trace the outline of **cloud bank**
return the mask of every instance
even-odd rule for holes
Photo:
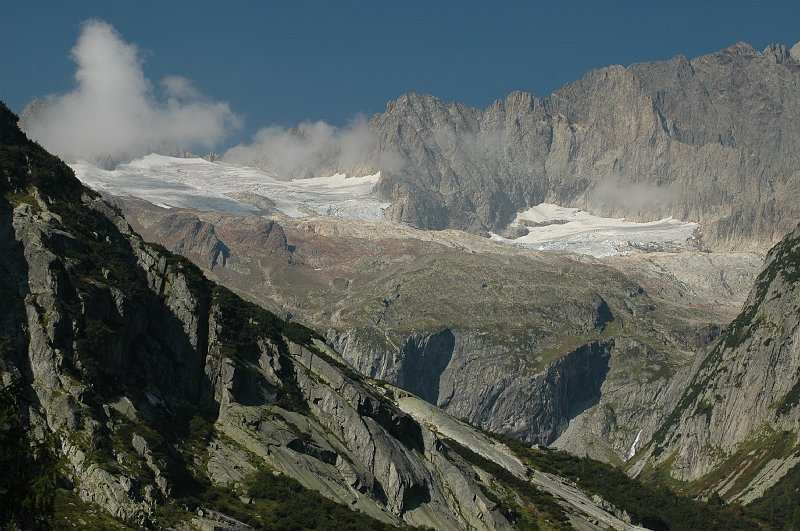
[[[289,129],[273,126],[263,128],[254,135],[251,143],[237,146],[228,150],[224,156],[226,162],[256,167],[272,173],[281,178],[299,178],[331,175],[336,172],[352,175],[373,173],[378,170],[395,168],[399,164],[398,157],[378,149],[376,140],[370,130],[366,120],[360,116],[341,129],[322,121],[301,123],[298,127]]]
[[[29,136],[51,151],[70,161],[82,159],[90,161],[120,161],[152,152],[176,154],[185,150],[213,148],[232,130],[241,126],[241,119],[232,112],[227,103],[212,101],[202,95],[187,79],[177,76],[165,77],[157,91],[144,74],[140,52],[136,46],[125,42],[112,26],[100,20],[90,20],[83,24],[80,38],[70,54],[77,66],[75,75],[76,87],[66,94],[50,96],[31,105],[23,114],[21,124]]]

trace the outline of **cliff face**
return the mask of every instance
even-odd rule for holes
[[[86,502],[95,503],[127,524],[150,527],[174,525],[176,520],[197,526],[228,517],[206,509],[202,518],[187,510],[228,499],[216,509],[241,505],[245,515],[270,502],[255,498],[257,481],[275,482],[273,473],[300,482],[287,491],[290,498],[307,488],[377,519],[370,526],[409,524],[445,529],[509,529],[509,512],[499,502],[493,475],[480,475],[449,441],[457,441],[513,476],[517,486],[536,480],[561,500],[556,514],[537,507],[528,515],[543,522],[552,516],[622,528],[632,527],[558,479],[528,469],[502,445],[435,410],[417,405],[413,396],[358,376],[308,328],[286,322],[207,280],[196,266],[156,245],[145,243],[113,208],[82,186],[63,163],[26,139],[16,128],[16,116],[0,107],[0,250],[4,253],[0,278],[0,377],[3,405],[10,396],[18,409],[19,419],[34,439],[52,441],[52,451],[62,462],[64,487]],[[281,242],[279,233],[265,229],[264,238]]]
[[[793,227],[800,213],[792,200],[800,185],[798,150],[800,127],[794,118],[800,110],[800,63],[780,47],[771,47],[761,53],[743,43],[690,61],[680,55],[669,61],[637,64],[625,68],[613,66],[591,72],[543,100],[517,92],[482,111],[410,93],[389,104],[385,113],[376,116],[370,124],[382,150],[398,152],[406,164],[400,171],[385,171],[377,191],[392,202],[391,218],[429,228],[455,227],[476,231],[502,229],[513,217],[516,210],[545,201],[588,208],[598,214],[652,220],[667,216],[700,222],[707,242],[715,244],[754,244],[760,246],[776,241]]]
[[[362,328],[338,332],[331,329],[327,340],[358,370],[373,377],[389,381],[444,409],[450,414],[490,431],[541,444],[551,444],[567,428],[569,421],[600,400],[600,389],[607,376],[614,340],[590,342],[562,355],[542,368],[531,361],[507,355],[502,348],[492,344],[478,331],[453,331],[446,329],[430,334],[417,333],[408,337],[405,344],[398,349],[387,349],[381,338],[375,336],[376,331]]]
[[[725,498],[749,502],[761,496],[767,488],[784,478],[797,475],[800,423],[800,289],[800,226],[769,251],[764,271],[758,277],[742,312],[731,324],[714,349],[704,356],[698,356],[690,373],[685,376],[683,394],[676,407],[633,467],[633,472],[672,478],[686,489],[704,492],[717,492]]]

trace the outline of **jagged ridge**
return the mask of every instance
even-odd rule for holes
[[[515,211],[544,201],[587,208],[597,214],[651,220],[669,216],[702,223],[707,243],[761,247],[779,239],[794,226],[800,214],[792,200],[798,187],[798,126],[794,118],[800,109],[800,62],[773,46],[761,54],[747,44],[738,44],[723,51],[691,60],[678,56],[669,61],[636,64],[626,68],[613,66],[589,72],[584,78],[543,99],[517,92],[482,111],[410,93],[389,104],[385,113],[378,115],[369,123],[382,149],[399,153],[406,163],[401,170],[386,169],[377,188],[382,197],[392,201],[391,218],[430,228],[454,227],[477,231],[501,229],[514,218]]]

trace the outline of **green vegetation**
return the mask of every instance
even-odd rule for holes
[[[783,478],[765,492],[763,496],[745,507],[747,514],[773,524],[780,529],[800,529],[800,504],[798,504],[798,492],[800,492],[800,465],[795,465]]]
[[[28,425],[23,418],[19,406],[22,384],[19,382],[0,389],[0,472],[0,529],[19,527],[25,529],[46,528],[48,519],[53,510],[54,497],[59,478],[59,465],[56,456],[55,437],[48,438],[42,443],[37,443],[32,439]]]
[[[165,257],[169,269],[182,275],[186,282],[187,286],[192,292],[200,294],[208,292],[211,288],[212,284],[205,276],[199,267],[189,260],[180,255],[171,252],[163,246],[156,243],[146,242],[143,244],[159,255]]]
[[[708,492],[712,486],[721,484],[726,478],[735,478],[725,494],[731,496],[742,492],[755,478],[765,465],[774,459],[784,459],[798,450],[795,433],[785,431],[775,431],[767,430],[760,437],[750,440],[731,455],[726,456],[720,463],[715,466],[713,471],[695,481],[681,484],[679,488],[682,492],[697,494]],[[662,477],[656,472],[657,483],[662,484],[668,480],[668,474]]]
[[[99,354],[106,351],[109,344],[113,341],[114,329],[98,319],[86,318],[84,322],[84,327],[79,332],[75,343],[77,347],[72,354],[72,360],[78,378],[90,386],[93,391],[108,395],[117,390],[119,386],[104,368],[99,358]]]
[[[377,530],[392,529],[393,527],[379,522],[363,514],[350,510],[343,506],[326,499],[304,487],[294,480],[284,475],[276,475],[266,469],[261,469],[253,474],[246,483],[248,496],[255,500],[254,505],[256,505],[255,518],[266,529],[323,529],[337,527],[356,530],[361,529],[373,529]]]
[[[713,405],[704,399],[697,405],[695,412],[695,416],[706,416],[706,425],[710,424],[711,416],[713,412]]]
[[[620,333],[622,329],[622,324],[620,318],[609,323],[600,330],[595,330],[581,334],[575,335],[566,334],[556,336],[556,341],[554,345],[546,349],[537,352],[537,356],[542,358],[538,368],[543,369],[550,363],[562,357],[566,354],[574,351],[592,342],[601,342],[611,340]]]
[[[768,257],[768,265],[758,276],[755,283],[755,292],[751,297],[751,301],[730,325],[723,342],[726,348],[735,348],[751,335],[754,322],[753,320],[760,306],[764,301],[769,288],[779,274],[789,283],[795,283],[800,281],[800,237],[794,237],[787,236],[770,250]]]
[[[55,491],[53,513],[44,525],[55,531],[73,531],[77,528],[110,531],[118,530],[122,531],[132,529],[111,517],[106,511],[96,504],[84,502],[72,492],[60,488]]]
[[[559,504],[553,496],[541,490],[528,481],[522,480],[501,466],[479,455],[455,441],[447,439],[447,446],[472,465],[490,474],[504,486],[510,489],[523,500],[523,505],[521,509],[512,494],[507,500],[500,500],[486,485],[482,485],[482,490],[487,497],[499,505],[499,509],[512,521],[516,529],[525,530],[554,529],[571,529],[568,518]]]
[[[36,144],[25,139],[23,134],[22,142],[18,143],[0,142],[0,167],[4,172],[0,192],[13,204],[28,203],[38,209],[38,203],[31,195],[30,190],[35,187],[44,197],[73,200],[79,200],[84,190],[81,184],[74,176],[70,168],[59,159],[43,150]],[[0,124],[0,128],[4,128],[4,124]],[[95,196],[94,192],[86,192]]]
[[[311,329],[296,322],[289,322],[284,325],[283,334],[288,340],[298,344],[303,345],[308,347],[312,346],[313,339],[324,339]]]
[[[350,366],[330,356],[326,353],[316,347],[315,345],[309,343],[304,345],[313,355],[322,359],[330,365],[338,369],[348,378],[352,380],[361,382],[365,379],[362,374],[356,371]]]
[[[65,258],[73,286],[81,292],[91,288],[91,284],[98,282],[116,287],[131,298],[143,296],[146,290],[143,273],[138,267],[128,240],[122,235],[105,215],[89,208],[80,199],[73,202],[57,201],[48,206],[52,211],[61,217],[63,230],[67,231],[74,239],[57,234],[50,238],[47,245],[53,252]]]
[[[157,521],[158,527],[165,527],[185,521],[195,514],[198,508],[217,511],[259,529],[272,530],[293,530],[336,529],[385,531],[395,527],[376,520],[365,514],[353,510],[329,500],[318,493],[304,487],[297,481],[287,476],[277,474],[266,468],[261,468],[243,480],[243,486],[236,488],[225,488],[206,484],[202,490],[190,496],[178,497],[158,509]]]
[[[779,401],[775,404],[776,408],[776,413],[779,415],[784,415],[788,413],[800,403],[800,374],[794,374],[795,383],[788,393]]]
[[[282,358],[279,376],[282,384],[278,394],[278,406],[293,411],[307,411],[307,405],[297,383],[292,362],[286,354],[288,349],[283,334],[287,325],[274,314],[255,304],[242,299],[228,289],[215,284],[212,293],[212,302],[220,308],[215,317],[221,326],[218,338],[220,342],[222,355],[247,363],[257,363],[260,352],[258,343],[260,338],[267,337],[277,345]],[[296,325],[293,329],[295,334],[301,334]]]
[[[277,316],[255,304],[242,299],[230,290],[220,285],[215,285],[212,290],[212,302],[220,308],[215,317],[221,327],[223,335],[219,338],[223,346],[223,355],[242,361],[252,361],[258,358],[258,352],[257,337],[267,337],[285,350],[285,343],[282,337],[284,323]]]
[[[213,428],[209,421],[199,415],[189,416],[184,411],[171,422],[165,419],[153,427],[143,420],[136,421],[118,420],[113,430],[97,443],[98,450],[90,453],[88,457],[113,473],[122,473],[138,479],[145,485],[153,481],[151,472],[132,446],[133,435],[138,434],[146,440],[156,462],[166,468],[172,489],[172,497],[157,508],[155,524],[159,528],[166,528],[191,519],[199,508],[214,510],[246,523],[258,529],[276,530],[293,529],[323,529],[386,530],[394,528],[325,498],[320,494],[304,487],[294,479],[284,475],[277,475],[267,469],[261,469],[245,479],[243,488],[213,486],[209,481],[202,467],[198,468],[189,463],[204,462],[207,446],[213,434]],[[108,516],[81,502],[68,492],[58,492],[63,500],[57,503],[52,521],[65,526],[67,522],[95,529],[126,529]],[[121,464],[115,456],[120,454],[125,456]]]
[[[721,500],[709,503],[694,500],[677,494],[665,487],[645,484],[629,477],[622,471],[607,464],[559,451],[533,450],[525,443],[500,437],[527,465],[538,470],[558,475],[573,481],[586,492],[596,494],[625,511],[640,525],[656,530],[691,531],[699,529],[751,530],[763,527],[762,523],[746,515],[740,507],[721,505]]]
[[[19,192],[7,192],[5,196],[6,198],[12,205],[17,206],[21,204],[27,204],[33,207],[34,211],[39,212],[41,211],[41,207],[36,199],[33,195],[29,193]]]

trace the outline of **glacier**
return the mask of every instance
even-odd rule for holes
[[[692,245],[699,227],[697,223],[677,220],[671,217],[651,222],[635,222],[620,218],[608,218],[596,216],[578,208],[570,208],[548,203],[542,203],[517,214],[512,224],[526,227],[529,234],[513,239],[490,233],[491,240],[543,251],[561,251],[600,257],[630,254],[641,251],[681,251]]]
[[[379,181],[380,173],[358,177],[348,177],[342,174],[304,179],[281,180],[259,169],[220,162],[210,162],[201,158],[180,158],[151,154],[117,166],[112,170],[105,170],[86,162],[78,162],[70,165],[78,178],[86,185],[98,191],[113,195],[135,197],[166,208],[173,207],[209,211],[219,211],[236,215],[258,215],[264,213],[263,198],[278,212],[291,217],[303,217],[309,215],[326,215],[358,220],[385,221],[383,210],[390,205],[377,200],[372,193],[372,187]]]

